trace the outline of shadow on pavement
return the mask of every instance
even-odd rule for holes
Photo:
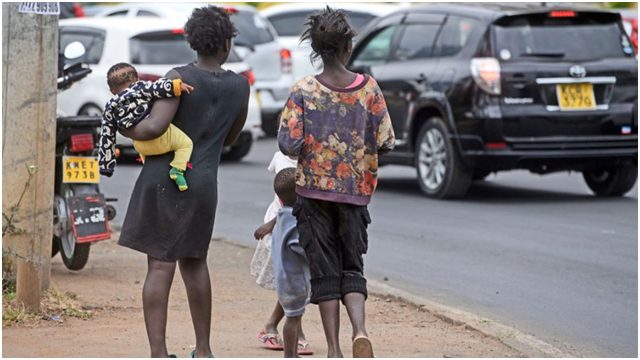
[[[589,194],[582,194],[570,193],[559,191],[535,189],[506,185],[490,181],[480,181],[472,183],[465,197],[457,199],[451,199],[446,201],[462,203],[508,203],[516,201],[520,203],[527,202],[527,203],[572,202],[636,202],[636,199],[626,197],[616,198],[597,197]],[[378,184],[378,191],[425,197],[425,200],[431,200],[423,195],[415,179],[413,178],[380,178]]]

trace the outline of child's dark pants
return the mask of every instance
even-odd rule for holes
[[[297,219],[297,226],[300,237],[300,244],[304,249],[309,263],[311,288],[311,303],[317,304],[324,301],[340,299],[346,294],[353,292],[358,292],[368,296],[366,282],[363,273],[363,260],[362,256],[367,250],[368,244],[367,227],[371,220],[366,206],[361,206],[306,198],[299,196],[292,213]]]

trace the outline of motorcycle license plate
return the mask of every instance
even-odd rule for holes
[[[104,197],[102,194],[83,194],[81,195],[68,197],[67,202],[72,222],[72,227],[77,243],[91,242],[110,239],[110,231]]]
[[[99,178],[98,159],[95,157],[82,157],[64,156],[62,164],[63,166],[63,183],[99,183]]]
[[[579,83],[575,84],[558,84],[556,91],[557,91],[558,103],[562,111],[581,110],[590,110],[595,108],[595,101],[593,87],[592,83]]]

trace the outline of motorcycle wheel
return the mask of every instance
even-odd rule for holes
[[[68,232],[65,240],[59,238],[59,244],[60,252],[63,262],[68,269],[76,271],[82,269],[88,261],[90,249],[90,243],[77,244],[75,240],[75,236],[72,232]]]
[[[77,271],[82,269],[88,261],[91,243],[84,243],[80,244],[76,242],[75,234],[70,229],[66,233],[61,235],[58,239],[58,246],[63,262],[68,269]],[[90,194],[99,193],[99,190],[93,185],[70,185],[63,187],[62,192],[64,197],[72,196],[82,194]]]

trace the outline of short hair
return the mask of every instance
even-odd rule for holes
[[[202,55],[215,55],[218,51],[224,47],[226,40],[230,39],[236,36],[237,32],[235,27],[231,21],[228,13],[222,8],[211,5],[194,9],[185,26],[185,34],[188,42],[193,50]]]
[[[293,206],[296,200],[297,196],[295,190],[296,185],[295,180],[296,168],[285,168],[276,174],[274,181],[274,190],[277,195],[283,203],[287,206]]]
[[[128,85],[138,80],[138,75],[136,69],[131,65],[127,63],[117,63],[110,68],[107,73],[107,82],[110,89],[114,89],[123,85]]]
[[[312,62],[320,58],[326,63],[335,61],[341,53],[347,46],[355,35],[355,32],[348,22],[347,14],[342,10],[334,10],[328,6],[322,12],[311,15],[305,24],[306,28],[301,37],[300,42],[310,40],[312,49],[311,60]]]

